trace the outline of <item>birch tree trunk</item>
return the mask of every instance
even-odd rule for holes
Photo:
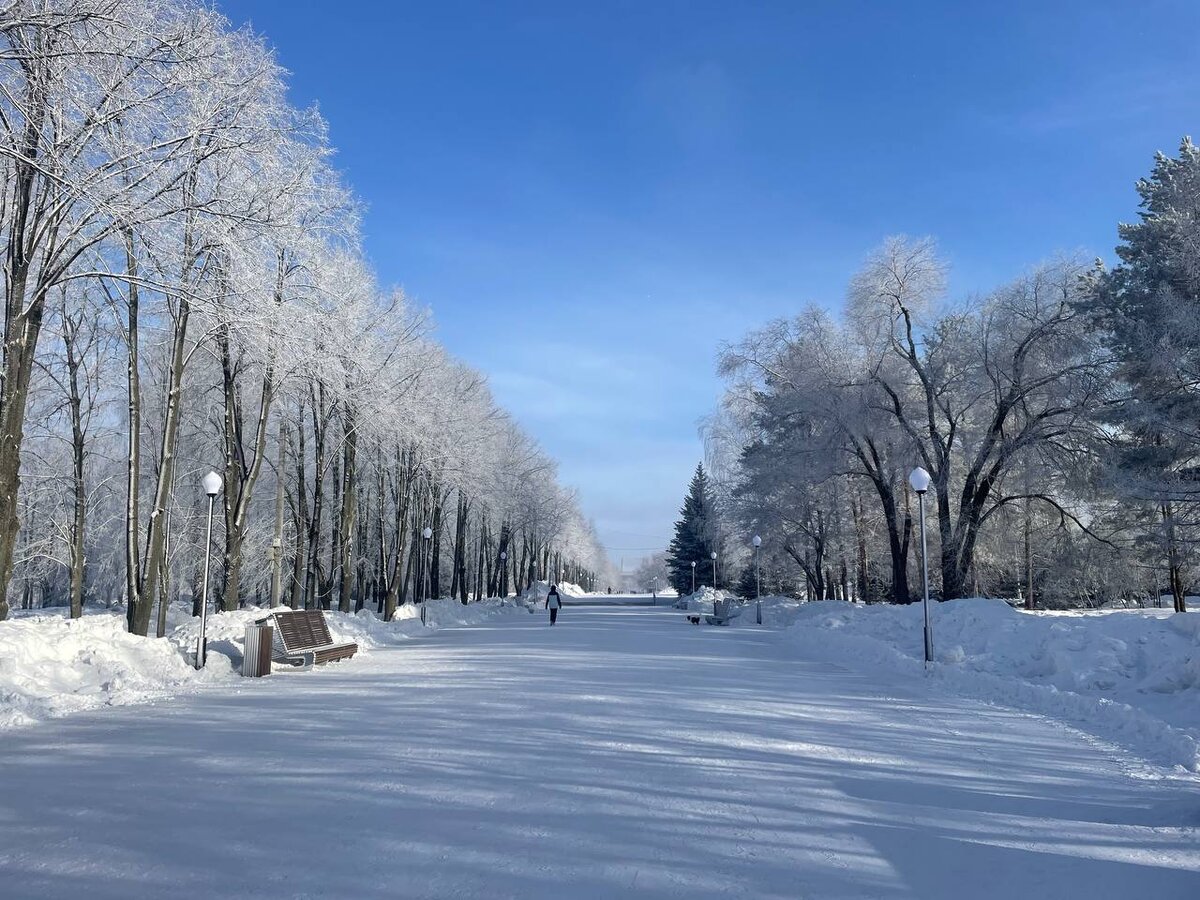
[[[126,472],[125,547],[126,603],[127,627],[131,632],[135,630],[134,617],[140,595],[140,583],[138,575],[140,571],[139,540],[141,524],[140,519],[140,472],[141,460],[140,447],[142,402],[141,401],[139,343],[140,296],[137,275],[137,258],[132,229],[124,231],[127,281],[127,389],[128,423]]]

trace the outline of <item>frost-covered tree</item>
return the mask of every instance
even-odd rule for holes
[[[816,308],[754,332],[722,354],[721,371],[732,383],[725,405],[741,423],[741,452],[732,490],[742,522],[774,537],[805,574],[809,596],[883,597],[902,603],[911,599],[914,499],[909,492],[906,474],[919,464],[933,475],[932,569],[943,599],[977,593],[976,550],[988,523],[1017,505],[1051,511],[1061,522],[1087,531],[1084,497],[1064,488],[1068,475],[1101,444],[1103,434],[1096,417],[1111,389],[1105,355],[1079,311],[1080,269],[1070,260],[1043,265],[989,294],[951,305],[944,298],[944,268],[929,240],[889,239],[853,278],[841,316]]]
[[[593,585],[609,565],[595,534],[543,451],[497,407],[481,374],[453,358],[428,334],[429,315],[376,284],[358,237],[356,200],[331,168],[326,128],[315,112],[290,106],[283,72],[262,37],[234,28],[203,0],[19,0],[0,8],[0,236],[5,248],[5,332],[0,389],[0,619],[12,594],[25,603],[64,602],[78,615],[86,598],[125,605],[131,631],[164,633],[167,602],[190,596],[198,611],[205,532],[200,477],[213,468],[225,478],[213,543],[222,545],[212,583],[224,609],[255,602],[394,612],[399,603],[450,592],[464,602],[555,576]]]
[[[1116,373],[1125,392],[1107,419],[1120,428],[1113,441],[1114,485],[1123,495],[1156,507],[1158,520],[1153,533],[1167,568],[1169,588],[1177,611],[1185,610],[1184,568],[1196,539],[1196,501],[1200,495],[1200,218],[1200,149],[1185,137],[1175,158],[1159,153],[1149,176],[1136,183],[1140,201],[1139,221],[1119,226],[1118,264],[1109,272],[1100,267],[1089,278],[1091,292],[1087,306],[1096,316],[1116,360]]]
[[[666,552],[657,552],[643,559],[633,572],[633,580],[638,590],[649,592],[653,589],[662,590],[669,584],[673,586],[674,580],[669,566]],[[690,590],[690,572],[689,579],[688,590]]]

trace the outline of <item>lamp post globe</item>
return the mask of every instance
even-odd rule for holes
[[[931,481],[931,475],[922,467],[917,467],[909,474],[909,483],[913,490],[920,495],[924,494],[929,488]]]
[[[223,485],[223,480],[220,474],[214,471],[211,471],[203,477],[202,482],[203,488],[206,494],[210,497],[215,497],[220,491]]]
[[[933,659],[932,634],[929,613],[929,586],[927,540],[926,535],[926,519],[924,507],[924,497],[931,483],[931,476],[923,467],[917,467],[910,473],[909,484],[918,495],[921,532],[922,564],[923,581],[924,651],[926,668]]]

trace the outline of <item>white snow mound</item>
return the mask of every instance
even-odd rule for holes
[[[121,611],[89,609],[81,619],[69,620],[60,612],[24,615],[0,623],[0,728],[19,726],[105,706],[139,704],[239,679],[246,625],[267,615],[271,610],[251,608],[208,616],[206,669],[197,672],[193,664],[200,622],[190,616],[190,604],[174,604],[167,619],[172,625],[166,640],[129,634]],[[398,645],[438,627],[471,625],[497,616],[524,611],[511,601],[490,600],[464,605],[453,599],[428,600],[424,626],[418,605],[409,604],[399,607],[392,622],[384,622],[369,610],[350,615],[332,611],[325,614],[334,641],[356,641],[361,652]]]
[[[936,662],[928,674],[956,691],[1002,705],[1049,715],[1105,738],[1135,747],[1151,760],[1200,772],[1200,616],[1193,613],[1167,614],[1159,611],[1121,610],[1103,612],[1031,613],[1015,609],[1002,600],[966,599],[934,604],[930,611]],[[864,606],[838,601],[800,602],[764,597],[764,624],[788,627],[784,638],[811,655],[859,668],[920,673],[924,670],[921,604]]]

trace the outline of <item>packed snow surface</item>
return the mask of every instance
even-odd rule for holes
[[[941,690],[922,675],[887,677],[815,660],[773,628],[691,626],[671,607],[568,607],[552,629],[544,616],[500,612],[473,627],[434,629],[408,641],[366,619],[364,636],[379,635],[379,645],[349,662],[196,691],[157,704],[96,710],[5,732],[0,781],[0,894],[7,900],[76,897],[98,900],[179,897],[591,899],[624,897],[698,900],[1044,898],[1195,900],[1200,879],[1200,801],[1194,776],[1146,767],[1117,746],[1098,743],[1047,718],[997,707]]]

